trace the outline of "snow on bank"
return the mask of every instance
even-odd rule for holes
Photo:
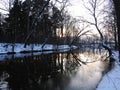
[[[17,43],[14,45],[14,52],[13,49],[12,50],[13,46],[11,43],[0,43],[0,54],[13,52],[18,53],[16,52],[29,51],[44,51],[57,50],[67,50],[65,49],[70,50],[71,48],[74,49],[78,47],[74,46],[69,47],[69,45],[58,45],[46,44],[42,49],[42,45],[40,44],[32,44],[28,45],[25,47],[24,48],[24,44]]]
[[[25,49],[24,44],[16,43],[14,46],[14,51],[12,50],[13,46],[11,43],[0,43],[0,60],[10,59],[14,57],[14,58],[21,57],[29,56],[33,55],[37,55],[50,53],[59,52],[64,52],[72,50],[70,49],[75,49],[78,47],[74,46],[69,47],[69,45],[58,45],[46,44],[42,49],[42,45],[40,44],[35,44],[37,45],[33,44],[27,45]],[[39,52],[31,53],[20,53],[23,52],[32,52],[30,51],[35,52],[33,51],[37,51]],[[9,54],[7,53],[11,53],[14,52],[17,54]]]
[[[97,88],[97,90],[120,90],[120,68],[119,59],[119,55],[117,51],[113,51],[115,52],[113,54],[115,55],[113,55],[116,61],[115,60],[115,65],[113,69],[105,75],[100,83]]]

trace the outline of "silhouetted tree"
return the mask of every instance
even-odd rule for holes
[[[108,2],[108,3],[111,7],[108,6],[104,7],[108,9],[105,10],[105,8],[103,12],[106,14],[106,18],[105,16],[104,19],[105,23],[104,21],[104,27],[106,30],[105,36],[107,40],[108,38],[108,42],[112,43],[113,39],[115,43],[115,49],[118,49],[118,38],[117,25],[115,12],[113,3],[112,2]]]
[[[109,54],[110,62],[114,61],[114,57],[112,55],[113,53],[111,47],[108,46],[105,42],[106,42],[105,37],[104,38],[102,31],[101,33],[102,28],[100,28],[101,24],[101,21],[100,23],[99,18],[100,12],[97,11],[101,11],[99,9],[99,7],[103,4],[104,0],[103,1],[95,0],[90,0],[89,3],[89,4],[91,8],[90,8],[85,5],[86,9],[90,12],[90,14],[92,17],[94,21],[93,22],[91,21],[87,21],[86,19],[86,22],[92,24],[90,25],[94,25],[100,36],[100,39],[102,47],[107,50]]]
[[[116,14],[117,19],[117,23],[118,35],[118,40],[119,52],[119,57],[120,55],[120,10],[119,12],[120,8],[120,0],[113,0],[114,5]]]
[[[9,17],[7,21],[8,21],[9,25],[9,32],[7,33],[10,33],[11,37],[11,41],[14,42],[18,41],[17,40],[17,38],[21,33],[23,22],[22,20],[24,19],[22,19],[23,17],[21,9],[21,2],[19,0],[15,0],[15,3],[14,1],[13,7],[10,11]]]

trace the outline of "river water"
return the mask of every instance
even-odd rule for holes
[[[85,50],[80,50],[76,52],[60,53],[45,54],[29,56],[24,56],[24,58],[14,58],[9,60],[7,59],[0,61],[0,90],[96,90],[97,86],[105,73],[109,71],[111,68],[108,60],[105,59],[107,54],[106,53],[103,49],[103,51],[94,49],[95,50],[87,49]],[[86,63],[83,62],[88,62]]]

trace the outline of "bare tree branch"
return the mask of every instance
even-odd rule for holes
[[[86,35],[91,32],[90,31],[90,30],[85,31],[89,26],[90,25],[86,25],[85,28],[83,25],[82,29],[78,29],[80,30],[75,36],[75,37],[70,44],[70,46],[79,38],[82,36]]]

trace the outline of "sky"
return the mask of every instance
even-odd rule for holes
[[[84,8],[83,3],[82,1],[83,1],[87,2],[88,0],[69,0],[71,4],[68,8],[68,10],[72,16],[76,17],[81,15],[82,16],[86,15],[87,13],[88,15],[88,11]],[[0,0],[0,4],[0,8],[4,8],[5,10],[5,5],[6,5],[8,9],[8,5],[6,4],[3,5],[1,2],[4,2],[2,1],[6,2],[8,0]],[[7,13],[6,12],[0,9],[0,13],[1,12]],[[51,0],[51,1],[52,1],[53,0]]]
[[[86,14],[86,11],[82,4],[82,0],[70,0],[71,5],[68,7],[68,10],[70,14],[74,17],[83,16]]]
[[[70,0],[71,5],[68,7],[68,11],[69,11],[71,15],[75,17],[80,15],[83,14],[84,14],[85,10],[84,11],[81,3],[81,0]],[[0,0],[0,4],[0,8],[4,8],[5,9],[4,5],[1,3],[2,0]],[[0,9],[0,12],[4,13],[8,13],[5,11]],[[4,0],[5,1],[7,0]],[[82,9],[81,10],[81,8],[82,8]]]
[[[70,14],[74,17],[83,16],[87,14],[85,13],[88,13],[84,7],[82,3],[83,3],[82,0],[70,0],[71,5],[68,7],[68,10]],[[8,0],[0,0],[0,4],[0,8],[6,9],[5,6],[5,5],[9,6],[7,4],[3,5],[1,2],[4,1],[4,2]],[[0,9],[0,12],[5,13],[9,13],[5,11]],[[88,0],[84,0],[86,1]],[[7,6],[7,8],[8,8],[8,7]]]
[[[71,6],[68,7],[68,10],[70,14],[74,17],[79,19],[81,16],[82,19],[92,23],[94,23],[94,18],[92,14],[91,14],[89,10],[86,9],[86,7],[90,9],[91,11],[93,8],[92,9],[90,3],[87,3],[91,0],[70,0]],[[104,13],[103,10],[107,10],[109,6],[108,1],[110,0],[97,0],[96,14],[98,21],[99,25],[98,23],[100,29],[104,30],[105,29],[101,27],[103,27],[103,24],[99,24],[102,22],[103,23],[104,22],[104,18],[107,14]],[[95,27],[94,25],[90,25],[91,28],[89,28],[93,30],[91,31],[95,34],[98,34],[98,32]],[[85,4],[86,6],[87,7],[84,6]]]
[[[76,17],[76,18],[80,16],[84,17],[88,19],[92,18],[92,16],[90,15],[90,12],[85,8],[84,3],[86,5],[87,8],[90,8],[92,10],[90,7],[92,6],[88,3],[89,2],[89,0],[70,0],[71,5],[68,8],[69,13],[74,17]],[[104,9],[105,4],[107,6],[108,5],[107,2],[108,2],[108,0],[105,1],[104,0],[100,0],[101,1],[97,0],[97,1],[99,4],[102,3],[100,6],[97,5],[97,12],[96,13],[99,13],[100,12],[100,10]],[[102,16],[101,14],[100,16]],[[94,1],[94,0],[93,0]],[[102,2],[103,2],[103,3]]]

